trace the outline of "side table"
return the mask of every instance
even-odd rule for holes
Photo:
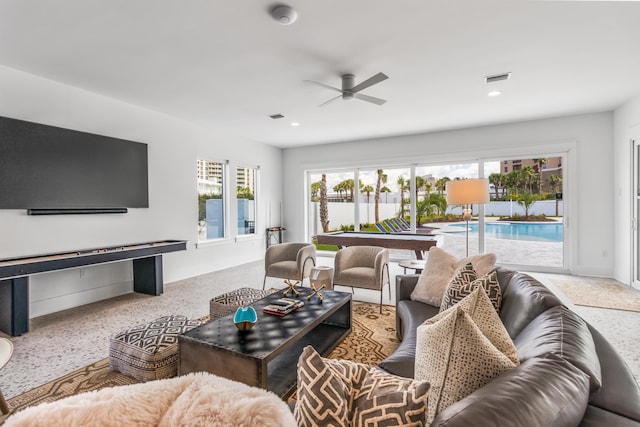
[[[326,266],[315,266],[311,269],[309,278],[310,284],[314,284],[317,290],[324,284],[324,289],[331,290],[333,289],[333,268]]]
[[[423,260],[409,260],[405,261],[402,261],[397,264],[404,269],[404,274],[407,274],[407,269],[411,269],[415,270],[415,274],[420,274],[425,267],[425,261]]]

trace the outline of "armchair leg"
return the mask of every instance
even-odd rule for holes
[[[263,288],[262,288],[264,291],[266,283],[266,277],[267,279],[266,273],[263,280]]]

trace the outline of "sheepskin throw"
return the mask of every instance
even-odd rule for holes
[[[271,392],[205,373],[195,373],[184,376],[131,385],[108,388],[76,395],[53,402],[45,403],[20,411],[7,419],[5,427],[29,426],[33,427],[56,426],[72,427],[77,426],[136,426],[140,427],[201,426],[217,427],[230,426],[263,427],[279,426],[294,427],[296,422],[287,404]]]

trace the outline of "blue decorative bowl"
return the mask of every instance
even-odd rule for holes
[[[236,311],[234,317],[234,322],[237,328],[241,331],[249,331],[257,321],[257,314],[254,308],[250,306],[246,307],[239,307]]]

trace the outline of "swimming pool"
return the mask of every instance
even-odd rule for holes
[[[485,237],[490,238],[512,240],[537,241],[546,242],[563,242],[563,228],[562,223],[550,222],[546,223],[506,222],[491,222],[485,224]],[[478,223],[469,223],[469,229],[470,235],[478,232]],[[465,223],[451,225],[451,227],[461,228],[462,233],[465,231]]]

